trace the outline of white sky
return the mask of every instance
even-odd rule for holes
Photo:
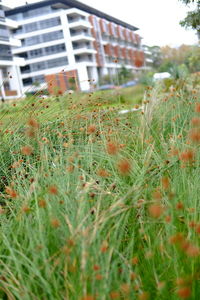
[[[149,45],[157,45],[162,46],[167,45],[174,46],[178,46],[182,44],[197,44],[197,37],[195,31],[190,30],[186,30],[179,25],[179,21],[183,19],[190,8],[185,6],[183,3],[176,0],[105,0],[78,0],[81,2],[89,5],[93,7],[133,25],[141,29],[137,32],[143,37],[143,43]],[[24,5],[26,1],[24,0],[4,0],[2,1],[13,7]],[[28,3],[38,2],[38,0],[27,0]]]

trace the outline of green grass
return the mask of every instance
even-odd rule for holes
[[[191,129],[191,119],[199,115],[194,108],[199,99],[200,91],[175,91],[169,94],[163,93],[161,87],[157,86],[152,90],[146,90],[144,100],[145,107],[144,113],[138,112],[119,115],[117,111],[125,106],[130,107],[141,102],[141,89],[128,89],[123,92],[125,103],[120,103],[120,96],[110,92],[88,95],[76,94],[62,98],[57,102],[53,99],[45,99],[42,104],[35,98],[19,102],[16,106],[8,105],[1,108],[0,117],[1,122],[0,129],[0,199],[1,203],[0,218],[1,227],[0,234],[0,299],[36,299],[103,300],[112,299],[169,300],[184,299],[184,294],[189,299],[198,299],[200,294],[199,196],[200,190],[199,180],[200,176],[199,165],[200,161],[199,144],[188,139],[188,133]],[[194,152],[194,160],[183,162],[181,154],[188,149]],[[110,142],[118,147],[116,154],[110,155],[107,148]],[[38,121],[39,128],[32,128],[28,122],[30,118]],[[30,146],[33,152],[29,155],[23,154],[23,146]],[[178,149],[178,155],[172,155],[172,148]],[[32,130],[34,136],[30,138],[26,130]]]

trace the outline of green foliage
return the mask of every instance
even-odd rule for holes
[[[103,76],[100,80],[99,83],[101,85],[107,84],[111,84],[120,85],[128,81],[129,80],[134,79],[134,75],[130,69],[127,69],[123,64],[119,70],[118,69],[116,75],[112,75],[112,76],[108,74]]]
[[[154,72],[148,72],[141,74],[140,79],[139,78],[140,83],[145,85],[146,86],[152,86],[154,85],[154,81],[153,78]]]
[[[123,65],[120,69],[118,73],[118,75],[119,83],[122,84],[126,82],[131,79],[133,79],[134,76],[133,75],[132,70],[128,69]]]
[[[173,67],[174,63],[170,61],[166,61],[164,62],[159,66],[158,71],[159,72],[169,72],[172,67]]]
[[[194,47],[192,51],[188,54],[186,61],[186,64],[191,72],[200,72],[200,48],[199,46],[195,46],[197,47]]]
[[[1,179],[0,196],[3,204],[0,208],[0,259],[1,263],[0,288],[0,299],[30,300],[37,299],[59,300],[63,299],[78,300],[127,299],[178,300],[183,287],[192,294],[190,299],[198,299],[200,294],[199,277],[200,250],[199,243],[199,192],[200,162],[199,143],[191,141],[191,120],[199,118],[199,112],[196,108],[200,98],[199,79],[195,74],[185,80],[185,88],[166,92],[161,91],[160,84],[152,89],[148,87],[145,92],[144,112],[133,112],[123,115],[117,112],[122,107],[106,106],[110,99],[117,104],[119,93],[123,102],[144,90],[142,86],[111,92],[87,94],[83,93],[60,97],[60,103],[55,102],[53,98],[44,99],[42,104],[34,98],[35,107],[30,100],[19,101],[16,106],[6,104],[7,112],[0,110],[0,173]],[[33,151],[30,155],[25,155],[21,149],[25,146],[31,146]],[[117,153],[109,154],[109,143],[116,145]],[[35,135],[31,138],[26,132],[34,128]],[[30,117],[40,126],[32,127]],[[195,157],[185,155],[189,149]],[[120,168],[120,163],[125,160],[124,168]],[[2,176],[6,176],[6,181],[2,182]],[[127,173],[127,161],[130,168]]]
[[[180,22],[181,25],[187,28],[191,28],[197,31],[199,38],[200,36],[200,1],[198,0],[179,0],[185,3],[187,5],[191,3],[195,3],[196,5],[196,9],[193,11],[188,12],[187,17],[186,15],[185,19]]]
[[[179,79],[183,78],[182,79],[187,77],[189,73],[187,66],[184,64],[178,66],[177,65],[173,65],[169,70],[170,73],[174,79]]]

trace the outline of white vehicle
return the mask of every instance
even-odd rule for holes
[[[171,76],[171,74],[167,72],[164,72],[160,73],[155,73],[153,76],[154,81],[161,80],[168,78],[172,77]]]

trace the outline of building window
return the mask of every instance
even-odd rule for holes
[[[66,65],[68,64],[68,60],[67,57],[60,57],[62,58],[58,58],[50,60],[47,61],[48,68],[52,68],[61,66]]]
[[[31,70],[32,72],[39,71],[45,69],[46,69],[46,63],[44,62],[39,62],[37,63],[31,64],[30,67],[31,65]]]
[[[22,80],[24,86],[32,85],[33,81],[32,78],[26,78]]]
[[[54,18],[53,18],[45,20],[39,22],[40,29],[44,29],[56,26],[59,26],[61,23],[60,18],[58,17]]]
[[[38,83],[41,84],[45,82],[45,78],[44,75],[37,75],[39,76],[35,76],[32,78],[34,83]]]
[[[47,42],[55,40],[62,39],[63,37],[63,33],[61,29],[60,31],[56,31],[48,33],[41,35],[33,36],[29,38],[22,40],[22,45],[24,46],[28,46],[35,45],[40,43]]]
[[[40,38],[40,36],[33,36],[29,38],[26,38],[22,44],[26,46],[29,46],[34,45],[40,43],[41,43]]]
[[[44,34],[40,37],[42,37],[42,42],[47,42],[63,38],[63,33],[61,29],[60,31],[56,31],[45,34]]]
[[[0,45],[0,60],[12,60],[12,53],[10,47],[6,45]]]
[[[34,49],[36,50],[31,50],[29,53],[30,58],[39,57],[43,55],[43,53],[42,49]]]
[[[43,7],[31,10],[28,11],[23,13],[23,17],[24,19],[29,18],[35,18],[33,17],[44,15],[50,13],[52,10],[50,6],[45,6],[47,7]]]
[[[24,26],[25,32],[30,32],[38,30],[38,23],[36,22],[32,23],[26,24]]]
[[[7,40],[5,41],[9,40],[9,32],[7,28],[5,27],[7,26],[1,25],[0,26],[0,40]]]
[[[60,45],[55,45],[44,48],[45,54],[48,55],[54,54],[66,51],[66,49],[65,44],[58,44]]]
[[[58,58],[44,61],[30,64],[30,65],[25,66],[20,68],[21,69],[21,73],[27,73],[40,71],[45,69],[58,67],[61,66],[68,65],[68,59],[65,55],[65,57]]]

